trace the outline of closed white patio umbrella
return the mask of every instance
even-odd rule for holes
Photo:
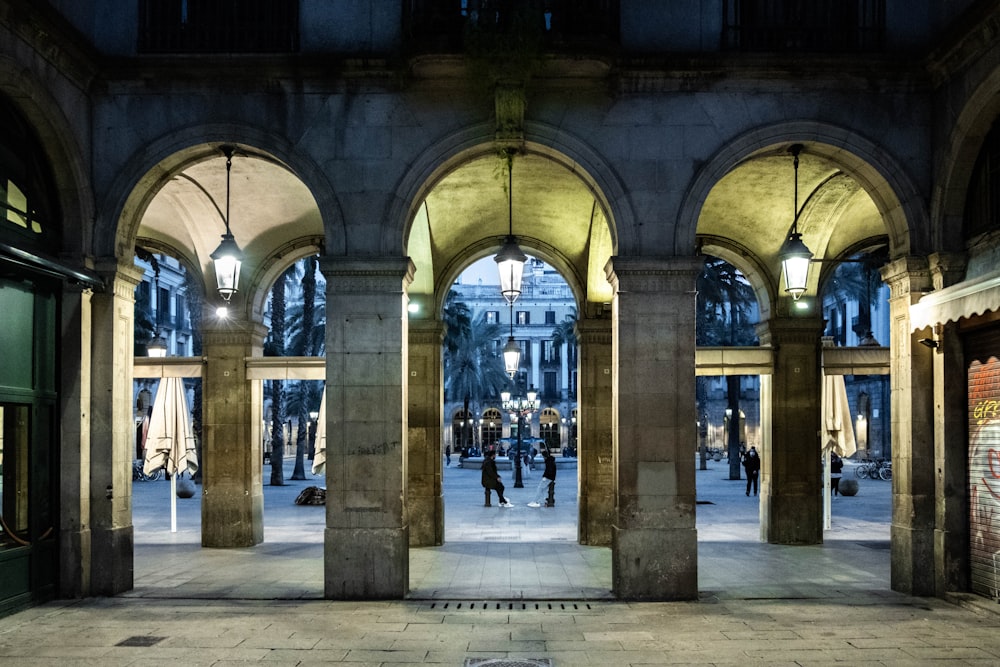
[[[314,456],[311,470],[314,475],[319,475],[325,473],[325,465],[326,457],[325,453],[326,445],[326,392],[324,388],[318,413],[315,435]]]
[[[822,408],[822,451],[824,459],[824,529],[831,529],[831,497],[830,480],[831,452],[843,458],[853,455],[857,449],[851,412],[848,400],[845,381],[843,375],[826,375],[823,381]]]
[[[163,467],[170,477],[171,519],[171,531],[176,533],[176,480],[178,475],[187,472],[192,475],[199,469],[190,412],[181,378],[166,377],[161,379],[154,401],[147,434],[143,472],[149,474]]]

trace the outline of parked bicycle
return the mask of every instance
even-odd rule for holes
[[[892,465],[890,460],[880,458],[878,459],[862,461],[855,466],[855,475],[860,479],[879,479],[889,481],[892,477]]]
[[[144,463],[141,459],[133,460],[132,475],[133,481],[157,481],[163,478],[164,474],[163,468],[160,468],[147,475],[143,470]]]

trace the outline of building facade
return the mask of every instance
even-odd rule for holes
[[[457,299],[467,305],[474,318],[482,314],[487,322],[498,324],[503,335],[494,341],[493,352],[499,358],[508,337],[512,337],[520,348],[519,369],[512,379],[511,392],[523,394],[533,388],[537,393],[539,407],[526,420],[522,437],[541,439],[554,452],[576,455],[576,394],[578,354],[574,340],[561,340],[554,333],[559,326],[570,319],[569,332],[575,328],[575,299],[565,280],[551,267],[536,259],[529,258],[524,270],[522,292],[511,308],[501,297],[499,279],[495,275],[488,280],[477,279],[474,284],[456,281],[451,288],[457,295]],[[450,446],[456,453],[469,446],[479,449],[496,446],[502,440],[516,437],[518,421],[504,411],[500,395],[483,397],[466,415],[464,401],[458,396],[446,397],[445,415],[452,428],[446,430],[443,447]]]
[[[761,539],[780,545],[821,543],[820,394],[823,373],[889,373],[893,468],[892,589],[917,595],[996,594],[1000,545],[994,382],[998,331],[996,121],[1000,113],[1000,7],[993,1],[865,0],[844,3],[617,0],[530,3],[363,0],[354,3],[178,0],[0,0],[0,135],[4,217],[0,239],[2,336],[3,514],[0,555],[5,610],[52,596],[114,595],[132,588],[131,467],[134,432],[134,299],[137,249],[173,256],[203,286],[202,355],[161,363],[154,371],[203,379],[202,543],[205,548],[249,546],[263,541],[261,382],[273,377],[323,378],[326,384],[327,484],[324,591],[330,599],[402,598],[408,590],[408,550],[443,540],[441,312],[448,290],[466,265],[495,253],[509,235],[564,276],[576,304],[580,542],[612,549],[614,594],[622,599],[696,599],[695,375],[761,374]],[[835,262],[875,247],[888,249],[880,274],[889,291],[890,336],[880,348],[823,349],[824,317],[814,296]],[[270,285],[293,261],[318,253],[326,283],[326,359],[264,361],[264,308]],[[758,294],[760,347],[751,352],[695,349],[694,284],[705,254],[739,267]],[[245,255],[227,319],[218,319],[214,250],[230,231]],[[798,233],[815,260],[803,296],[785,292],[781,250]],[[498,178],[503,155],[514,154],[510,179]]]

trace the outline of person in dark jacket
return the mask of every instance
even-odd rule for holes
[[[481,480],[482,485],[485,489],[485,506],[491,506],[490,500],[491,496],[491,489],[495,490],[497,494],[500,507],[511,507],[514,505],[508,501],[504,494],[505,488],[498,472],[495,457],[495,451],[491,449],[486,454],[483,462]]]
[[[831,454],[831,462],[830,466],[831,476],[831,490],[834,497],[839,496],[839,483],[841,478],[844,465],[843,461],[835,452]]]
[[[754,496],[758,495],[758,483],[761,461],[755,446],[752,446],[744,457],[743,464],[747,476],[746,495],[749,496],[752,487]]]
[[[545,448],[543,452],[544,462],[544,473],[536,489],[535,495],[532,501],[528,503],[528,507],[540,507],[543,494],[548,490],[548,498],[546,502],[546,506],[554,506],[554,487],[556,476],[556,463],[554,457],[549,449]]]

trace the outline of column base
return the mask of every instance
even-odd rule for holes
[[[79,598],[89,596],[91,587],[92,549],[91,532],[88,528],[80,531],[61,531],[59,538],[59,596],[63,598]]]
[[[934,568],[927,565],[934,562],[934,528],[914,529],[894,524],[890,527],[891,543],[891,557],[890,584],[892,590],[910,595],[931,597],[935,595],[935,575]]]
[[[773,495],[765,492],[760,494],[760,532],[761,540],[771,544],[788,545],[804,545],[823,544],[822,526],[823,521],[821,496],[817,493],[807,495],[793,494]]]
[[[204,492],[202,499],[202,546],[209,548],[237,548],[254,546],[263,542],[263,491],[249,495],[241,491],[234,493],[224,493],[215,488],[210,488]]]
[[[91,594],[99,596],[113,596],[132,589],[134,585],[134,531],[132,526],[111,529],[92,529],[91,534],[92,541],[91,576]]]
[[[624,529],[612,527],[612,580],[613,592],[618,599],[652,601],[679,600],[692,600],[698,598],[697,551],[697,530],[693,528],[673,529]]]
[[[324,595],[326,599],[347,600],[403,599],[408,591],[409,576],[408,527],[396,528],[327,528],[325,532],[324,559]]]
[[[409,536],[409,547],[441,546],[444,542],[444,500],[442,495],[432,496],[409,497],[408,502]]]

